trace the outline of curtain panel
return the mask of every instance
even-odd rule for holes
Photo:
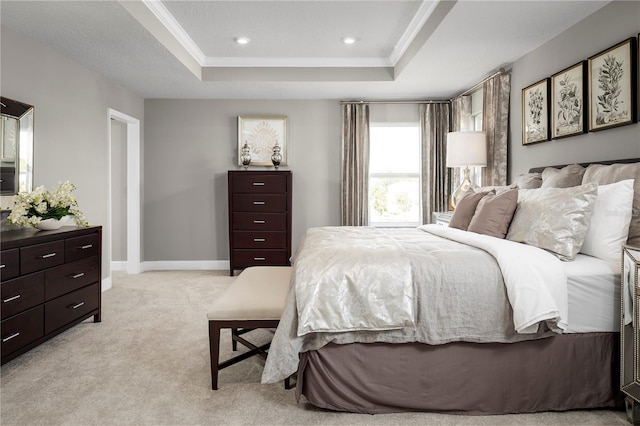
[[[368,185],[369,163],[369,104],[355,103],[341,105],[342,121],[342,165],[341,188],[341,226],[368,226]]]
[[[483,185],[496,186],[507,185],[507,157],[508,135],[510,84],[510,74],[501,74],[487,80],[484,84],[483,109],[483,129],[487,136],[487,166],[483,171]]]
[[[450,103],[445,103],[419,104],[421,135],[421,142],[422,206],[423,223],[431,223],[433,211],[449,211],[449,205],[450,181],[446,164],[446,140],[450,127]]]

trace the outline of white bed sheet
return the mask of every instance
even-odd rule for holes
[[[568,333],[603,332],[617,332],[620,328],[620,283],[621,269],[619,264],[607,262],[588,255],[578,254],[574,261],[562,262],[568,278],[568,328],[563,332]]]

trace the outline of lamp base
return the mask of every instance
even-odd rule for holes
[[[454,209],[465,194],[469,189],[476,189],[479,187],[472,183],[470,179],[470,171],[469,167],[464,167],[464,175],[463,180],[458,188],[453,192],[451,202],[454,208]]]

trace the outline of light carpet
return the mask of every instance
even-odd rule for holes
[[[134,275],[114,273],[113,288],[102,294],[102,323],[86,321],[3,366],[1,370],[0,403],[0,424],[5,425],[249,425],[307,424],[354,425],[626,425],[624,413],[620,411],[596,410],[496,416],[464,416],[429,413],[407,413],[372,415],[333,412],[316,408],[303,399],[296,404],[293,390],[285,390],[282,384],[260,385],[263,360],[255,357],[220,371],[218,391],[211,391],[209,357],[207,311],[212,302],[234,280],[223,271],[155,271]],[[229,333],[226,329],[221,341],[222,349],[221,360],[232,356]],[[254,331],[252,336],[259,341],[270,338],[268,331]]]

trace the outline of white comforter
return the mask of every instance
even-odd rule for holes
[[[537,333],[539,321],[546,321],[551,330],[561,332],[567,328],[568,310],[567,278],[560,260],[549,253],[536,247],[452,228],[435,225],[423,225],[418,229],[449,239],[485,250],[495,258],[499,265],[513,312],[514,329],[519,333]]]
[[[567,288],[566,277],[558,259],[545,251],[518,243],[435,225],[427,225],[419,229],[325,228],[309,231],[294,259],[291,291],[269,352],[262,379],[265,384],[286,378],[296,371],[300,352],[317,349],[328,343],[377,342],[397,343],[414,342],[441,344],[457,341],[506,343],[541,338],[562,332],[567,322]],[[371,253],[379,234],[392,240],[381,245],[388,249],[381,259],[389,256],[381,272],[366,264],[368,255],[352,254],[355,245],[368,245],[357,234],[369,234],[371,245],[365,252]],[[348,242],[337,234],[352,233],[361,243]],[[402,259],[409,259],[411,284],[406,284],[406,262]],[[315,233],[320,236],[319,245],[307,237]],[[332,249],[331,239],[336,239],[338,250]],[[359,267],[367,270],[366,275],[358,276]],[[362,299],[357,303],[344,303],[356,297]],[[338,287],[345,282],[350,289],[344,291]],[[386,279],[374,280],[378,272]],[[380,295],[368,294],[381,289]],[[385,281],[394,291],[385,289]],[[382,310],[377,309],[378,302],[383,304]]]

